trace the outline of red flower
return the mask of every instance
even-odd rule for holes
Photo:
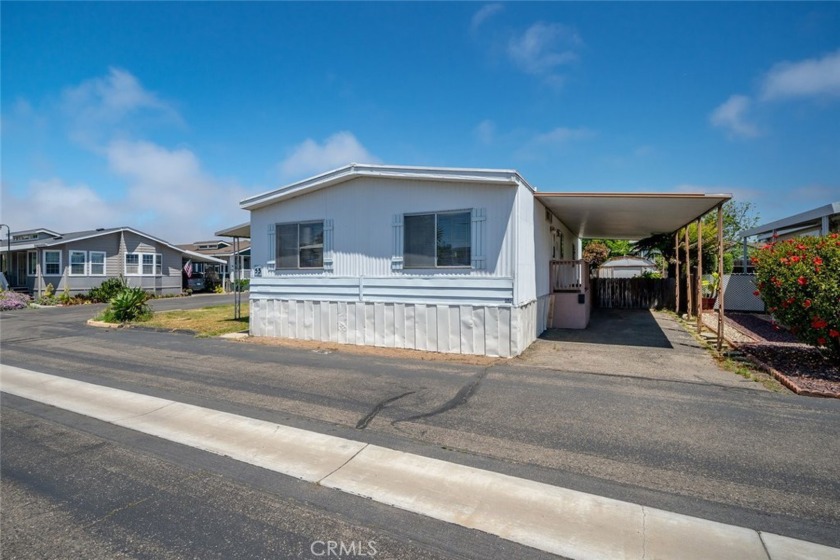
[[[799,256],[791,256],[789,260],[793,263],[799,262],[801,260]]]
[[[824,337],[820,337],[817,339],[817,343],[820,345],[824,345],[826,344],[826,340]]]
[[[806,308],[806,309],[811,307],[812,303],[810,299],[806,299],[803,303],[803,307]]]
[[[761,293],[757,290],[756,289],[753,293],[754,296],[759,296],[760,294]]]
[[[815,257],[813,260],[814,264],[818,266],[820,266],[823,264],[823,260],[819,257]]]
[[[836,233],[831,233],[833,234],[829,234],[829,238],[836,239],[839,237],[840,237],[840,235]]]
[[[787,265],[788,263],[788,258],[784,257],[780,258],[780,263],[783,264]]]
[[[806,246],[802,244],[798,244],[797,247],[797,249],[802,250],[806,250],[807,248]]]
[[[830,329],[829,334],[830,337],[833,338],[840,338],[840,331],[839,331],[835,329]]]
[[[817,316],[814,316],[811,324],[812,328],[816,329],[820,329],[824,328],[829,325],[826,321],[821,318]]]
[[[798,283],[803,286],[807,284],[807,280],[804,276],[800,276],[797,280]]]

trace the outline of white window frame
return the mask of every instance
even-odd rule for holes
[[[33,277],[37,276],[37,251],[27,251],[27,266],[26,271],[28,277]]]
[[[155,270],[155,253],[141,253],[141,265],[140,276],[154,276]],[[149,271],[147,274],[147,266]],[[147,264],[147,260],[149,261]]]
[[[162,276],[162,258],[162,254],[158,253],[140,252],[127,252],[124,259],[125,267],[125,276],[150,277]],[[128,271],[128,258],[130,255],[137,256],[137,272],[132,273]],[[146,273],[144,268],[149,266],[151,267],[151,273]],[[146,262],[146,257],[151,257],[151,263]],[[159,268],[161,273],[156,273]]]
[[[69,250],[69,264],[68,275],[76,277],[87,276],[88,268],[88,255],[87,251],[77,250]],[[81,273],[74,273],[73,270],[74,263],[73,260],[74,255],[79,255],[80,253],[83,257]]]
[[[435,245],[434,264],[423,266],[410,265],[405,262],[406,255],[403,253],[402,269],[415,270],[450,269],[468,269],[472,268],[472,264],[475,240],[471,225],[468,225],[468,230],[470,245],[470,257],[467,264],[451,265],[438,265],[438,261],[437,242]],[[405,224],[405,218],[416,216],[426,216],[433,215],[435,222],[435,231],[437,231],[438,216],[442,215],[465,214],[469,216],[472,222],[472,211],[468,209],[409,213],[403,214],[403,252],[406,246],[405,241],[408,234],[408,228]]]
[[[43,255],[44,269],[43,276],[63,276],[62,257],[62,250],[44,250]],[[48,263],[47,258],[47,254],[53,254],[58,253],[58,272],[54,273],[50,273],[48,270],[49,264],[56,264],[54,263]]]
[[[107,253],[104,251],[89,251],[88,260],[89,271],[89,276],[107,276]],[[93,269],[95,265],[99,265],[99,263],[94,263],[93,260],[94,255],[102,255],[102,264],[101,262],[102,269],[102,273],[95,273]]]
[[[126,276],[141,276],[141,253],[131,252],[133,253],[125,253],[124,258],[124,271]],[[135,272],[130,272],[128,260],[130,256],[132,257],[136,257],[136,264],[132,262],[131,266],[136,268]]]

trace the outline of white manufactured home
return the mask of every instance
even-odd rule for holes
[[[655,199],[644,199],[650,210],[667,218],[626,216],[638,211],[638,200],[629,195],[613,195],[606,205],[602,195],[540,194],[514,170],[424,168],[354,164],[241,201],[241,207],[250,211],[250,224],[216,234],[251,238],[250,331],[253,336],[280,337],[376,346],[508,357],[522,353],[548,326],[586,327],[591,305],[586,267],[580,259],[580,237],[607,237],[637,238],[660,231],[673,231],[715,206],[721,200],[703,195],[672,195],[693,202],[676,214],[669,208],[650,206]],[[604,216],[613,211],[615,220]]]

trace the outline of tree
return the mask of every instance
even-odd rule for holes
[[[734,261],[741,257],[741,239],[737,236],[740,232],[755,226],[760,221],[752,203],[729,200],[723,206],[723,230],[724,252],[731,256],[725,256],[724,272],[731,272]],[[718,252],[717,237],[717,212],[712,211],[702,219],[703,247],[703,272],[717,271],[717,256]],[[667,261],[671,262],[676,258],[674,233],[654,235],[636,242],[633,253],[655,252],[659,251]],[[696,222],[687,225],[690,249],[689,260],[693,267],[696,263],[697,227]],[[687,262],[682,236],[680,242],[680,262]]]
[[[609,257],[624,256],[630,254],[633,250],[633,243],[627,240],[603,239],[590,239],[584,241],[584,248],[590,243],[596,242],[602,244],[608,248]]]
[[[602,241],[593,240],[586,244],[584,248],[582,257],[589,265],[592,270],[597,268],[609,257],[609,249]]]

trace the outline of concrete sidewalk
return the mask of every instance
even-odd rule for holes
[[[840,559],[840,550],[795,539],[692,517],[411,454],[363,443],[168,400],[49,375],[0,364],[0,390],[12,394],[197,448],[454,524],[478,530],[545,551],[576,559],[601,558]]]

